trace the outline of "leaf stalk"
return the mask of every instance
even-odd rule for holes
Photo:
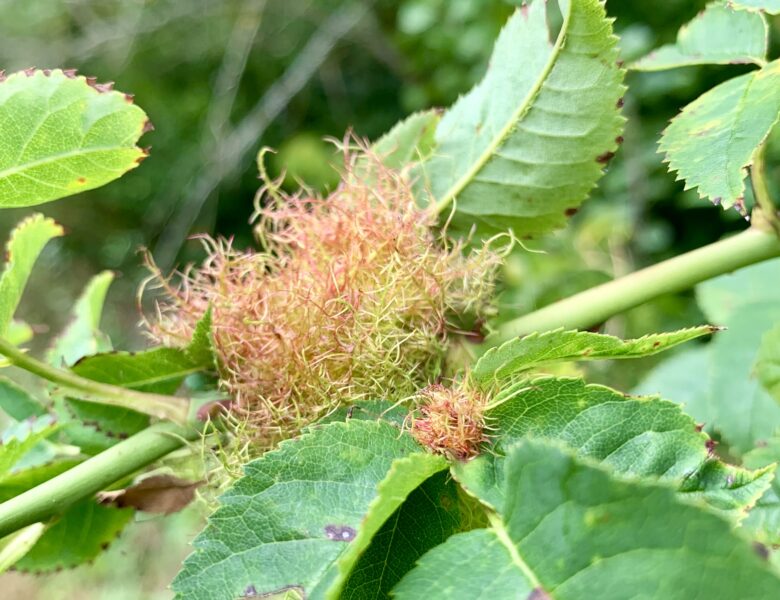
[[[6,357],[10,363],[61,387],[81,399],[125,408],[145,413],[158,418],[170,420],[182,424],[186,422],[188,414],[188,402],[183,398],[136,391],[87,379],[67,370],[57,368],[36,359],[22,351],[6,340],[0,337],[0,354]]]
[[[665,294],[675,293],[688,289],[701,282],[759,262],[780,256],[780,238],[775,234],[753,227],[734,236],[678,256],[577,294],[505,323],[485,341],[488,346],[497,345],[518,336],[547,331],[562,327],[569,329],[587,329],[603,322],[609,318]]]

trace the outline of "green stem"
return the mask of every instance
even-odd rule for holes
[[[56,368],[38,360],[21,351],[5,339],[0,338],[0,354],[4,356],[14,365],[77,394],[79,398],[138,411],[163,419],[168,419],[182,424],[186,422],[188,411],[187,401],[183,398],[140,392],[113,385],[97,382],[80,376],[70,371]]]
[[[171,423],[158,423],[63,473],[5,502],[0,505],[0,538],[34,523],[44,521],[55,515],[63,513],[71,504],[95,494],[182,446],[188,440],[196,439],[199,434],[194,429],[186,430]]]
[[[568,329],[586,329],[603,322],[611,317],[662,295],[686,290],[703,281],[761,261],[780,256],[780,240],[777,235],[752,228],[737,235],[684,254],[575,295],[503,324],[497,332],[486,341],[490,345],[496,345],[514,337],[542,331],[547,331],[562,327]]]
[[[780,216],[776,207],[771,197],[765,175],[766,174],[765,157],[765,146],[762,146],[755,154],[754,161],[750,171],[752,186],[756,203],[761,213],[762,220],[772,228],[776,234],[780,235]]]

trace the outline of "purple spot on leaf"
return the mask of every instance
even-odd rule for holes
[[[333,541],[350,542],[356,537],[356,530],[348,526],[330,525],[325,526],[325,534],[328,539]]]

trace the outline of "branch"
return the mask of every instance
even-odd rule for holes
[[[61,474],[5,502],[0,505],[0,538],[29,525],[46,520],[55,515],[60,514],[76,502],[91,496],[141,469],[182,446],[188,441],[196,439],[199,434],[194,430],[186,430],[170,423],[156,424]]]
[[[570,297],[503,324],[496,333],[488,338],[488,345],[496,345],[514,337],[563,327],[567,329],[586,329],[603,322],[615,315],[665,294],[680,292],[708,279],[775,257],[780,257],[780,240],[777,235],[752,228],[732,237],[681,255]]]
[[[0,338],[0,354],[6,357],[10,363],[50,382],[78,394],[79,398],[91,401],[125,408],[145,413],[158,418],[171,420],[180,423],[185,423],[188,416],[188,401],[184,398],[141,392],[84,378],[71,371],[57,368],[40,361],[21,351],[5,339]]]

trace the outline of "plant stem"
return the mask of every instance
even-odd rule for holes
[[[756,152],[753,164],[750,171],[752,186],[756,203],[761,213],[762,220],[770,226],[778,236],[780,234],[780,216],[770,194],[768,185],[765,176],[766,172],[765,159],[765,144]]]
[[[487,345],[496,345],[514,337],[563,327],[567,329],[585,329],[603,322],[613,316],[664,294],[679,292],[692,287],[700,282],[764,260],[780,256],[780,240],[777,235],[754,228],[726,239],[678,256],[575,295],[503,324],[496,333],[488,338]]]
[[[180,447],[188,440],[196,439],[199,434],[195,429],[185,429],[171,423],[158,423],[61,474],[5,502],[0,505],[0,538],[29,525],[46,520],[55,515],[63,513],[67,508],[76,502],[93,495]]]
[[[168,419],[182,424],[186,422],[188,411],[187,401],[183,398],[140,392],[113,385],[97,382],[80,376],[70,371],[56,368],[38,360],[21,351],[5,339],[0,338],[0,352],[14,365],[77,394],[79,398],[138,411],[163,419]]]

